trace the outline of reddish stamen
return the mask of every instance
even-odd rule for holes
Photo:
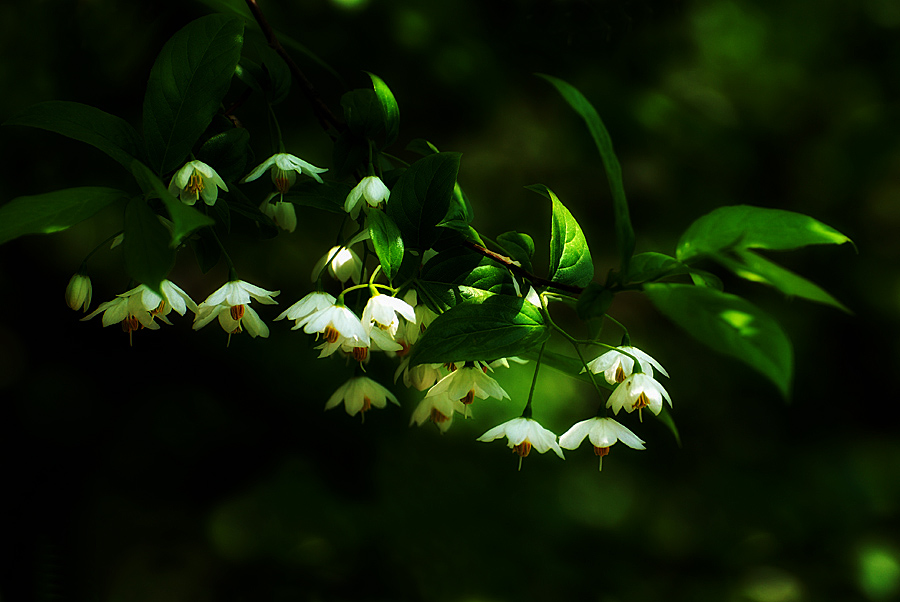
[[[594,449],[595,455],[602,457],[608,455],[609,453],[609,447],[602,447],[594,446]]]
[[[354,347],[352,353],[353,356],[356,361],[361,362],[365,361],[367,359],[369,350],[368,347]]]
[[[514,451],[522,458],[527,456],[531,452],[532,444],[527,439],[521,443],[513,447]]]
[[[466,393],[465,397],[464,397],[459,400],[463,403],[467,405],[473,403],[475,395],[474,390],[471,390]]]
[[[330,325],[325,328],[324,335],[325,340],[329,343],[334,343],[338,341],[341,335],[333,326]]]
[[[244,315],[245,311],[245,308],[243,304],[239,305],[231,306],[230,312],[232,319],[236,321],[240,321]]]

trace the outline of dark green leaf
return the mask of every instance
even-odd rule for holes
[[[534,255],[535,249],[534,241],[530,235],[513,231],[500,234],[496,238],[497,242],[508,257],[519,263],[521,267],[530,273],[534,272],[531,259]]]
[[[178,246],[186,237],[196,230],[205,226],[211,226],[215,221],[193,207],[186,205],[179,199],[170,194],[158,177],[146,166],[136,160],[131,167],[133,174],[143,190],[162,200],[168,212],[173,225],[170,244],[173,248]]]
[[[763,374],[775,384],[785,398],[789,398],[793,369],[793,355],[791,343],[776,321],[766,313],[742,298],[711,289],[689,285],[656,283],[645,285],[644,290],[656,307],[671,320],[683,328],[704,344],[719,352],[736,358]]]
[[[527,187],[546,196],[552,201],[551,239],[550,246],[550,280],[555,283],[580,287],[584,287],[593,279],[594,269],[586,239],[577,221],[549,188],[541,185]]]
[[[133,279],[158,292],[160,283],[168,274],[174,264],[175,252],[169,244],[170,235],[157,216],[143,198],[137,197],[130,200],[125,210],[125,232],[123,244],[123,253],[126,270]]]
[[[189,242],[198,263],[200,270],[204,274],[217,265],[221,255],[221,248],[209,230],[205,231],[201,230],[196,237],[191,238]]]
[[[617,246],[621,260],[621,273],[628,273],[628,265],[634,250],[634,231],[630,220],[629,211],[624,189],[620,164],[614,151],[609,133],[595,109],[577,89],[563,80],[544,74],[536,74],[551,83],[576,112],[584,119],[599,151],[606,173],[613,200]]]
[[[687,261],[705,255],[711,255],[727,250],[755,249],[788,250],[816,244],[839,244],[851,242],[849,238],[832,228],[806,215],[782,210],[739,205],[719,208],[695,221],[684,233],[678,243],[676,255],[680,261]]]
[[[453,307],[436,318],[415,345],[411,355],[411,365],[423,363],[439,363],[487,360],[519,355],[546,340],[550,333],[539,310],[524,299],[505,295],[491,295],[479,301],[474,300]]]
[[[283,196],[283,200],[299,206],[307,206],[337,214],[345,214],[344,205],[347,196],[351,190],[350,186],[342,182],[326,181],[322,184],[309,180],[291,186],[290,192]]]
[[[128,198],[128,194],[122,191],[101,187],[81,187],[65,189],[38,195],[19,197],[0,207],[0,244],[27,234],[48,234],[66,229],[90,217],[111,203]]]
[[[603,317],[607,312],[614,298],[614,294],[608,289],[597,283],[590,283],[585,289],[579,297],[576,306],[576,310],[579,318],[586,321],[591,319]]]
[[[262,67],[266,75],[266,78],[263,83],[263,90],[269,103],[273,105],[279,104],[286,99],[290,92],[292,81],[290,69],[282,57],[274,50],[265,45],[261,50],[263,57],[263,62]]]
[[[397,103],[391,91],[384,81],[372,73],[367,72],[372,81],[375,93],[379,101],[382,111],[385,130],[385,139],[381,147],[386,147],[392,144],[396,140],[399,130],[399,111]]]
[[[372,242],[386,277],[391,280],[401,265],[404,257],[404,244],[399,230],[396,225],[383,211],[373,210],[368,213],[367,223],[369,227]]]
[[[3,125],[18,125],[34,127],[54,132],[94,146],[105,153],[128,169],[133,159],[141,159],[143,155],[143,143],[134,128],[124,120],[94,107],[74,102],[60,101],[49,101],[34,105],[6,121]]]
[[[439,153],[422,158],[411,165],[399,178],[391,193],[390,201],[387,205],[388,213],[400,230],[407,248],[426,250],[435,240],[438,234],[436,227],[447,214],[459,167],[460,153]]]
[[[719,277],[707,271],[694,268],[691,268],[689,275],[696,286],[712,288],[719,291],[724,291],[724,285]]]
[[[174,35],[165,45],[152,68],[145,97],[143,115],[144,133],[151,162],[157,173],[164,174],[174,169],[184,162],[194,144],[210,123],[227,91],[240,56],[243,37],[243,22],[241,18],[213,14],[193,21]]]
[[[344,94],[341,99],[341,104],[347,126],[352,133],[358,136],[375,140],[383,140],[387,132],[384,113],[379,99],[374,90],[370,89],[355,89]]]
[[[667,276],[688,273],[690,268],[677,260],[665,254],[653,252],[648,252],[633,256],[628,273],[623,282],[628,283],[639,283],[651,281]]]
[[[213,167],[226,183],[236,182],[246,174],[248,160],[250,155],[250,134],[245,128],[235,128],[211,137],[200,148],[197,153],[197,159]]]
[[[339,135],[333,147],[333,160],[335,179],[342,180],[354,174],[355,171],[364,169],[368,158],[368,144],[365,138],[346,130]]]
[[[438,226],[441,228],[452,230],[462,236],[462,240],[473,242],[484,247],[484,243],[477,231],[466,222],[461,220],[442,221]],[[460,242],[450,243],[450,240],[445,233],[441,233],[439,239],[434,242],[435,248],[445,241],[455,246]]]
[[[432,154],[436,154],[440,152],[437,147],[425,139],[418,138],[413,140],[407,145],[406,150],[423,156],[427,156]]]

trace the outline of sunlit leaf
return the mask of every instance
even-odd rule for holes
[[[644,290],[656,307],[665,315],[700,341],[717,351],[736,358],[761,373],[774,383],[785,398],[789,398],[793,369],[793,353],[791,343],[777,322],[762,310],[740,297],[712,289],[683,284],[666,284],[657,283],[645,285]]]
[[[398,106],[393,94],[390,89],[384,81],[373,73],[367,72],[372,81],[375,93],[378,99],[383,112],[385,128],[385,140],[382,146],[385,147],[390,145],[396,140],[399,130],[399,111]]]
[[[390,201],[387,205],[388,214],[399,227],[407,248],[427,250],[437,237],[436,227],[443,219],[447,213],[457,176],[460,159],[460,153],[439,153],[422,158],[411,165],[400,177],[391,192]]]
[[[544,74],[536,74],[551,83],[569,104],[584,120],[599,151],[606,173],[613,200],[613,205],[617,246],[621,261],[621,272],[626,274],[634,248],[634,233],[630,218],[629,211],[622,178],[621,167],[613,148],[611,138],[597,111],[577,89],[563,80]]]
[[[526,187],[548,197],[552,203],[551,237],[550,248],[550,280],[555,283],[580,287],[586,286],[593,278],[594,268],[587,242],[581,227],[572,215],[551,190],[543,185],[534,185]]]
[[[404,244],[399,230],[394,222],[384,213],[376,209],[368,213],[367,222],[370,229],[370,236],[377,255],[381,263],[382,269],[389,280],[393,278],[402,263],[404,255]]]
[[[498,244],[502,246],[502,250],[513,260],[518,262],[520,266],[528,272],[533,273],[534,271],[531,259],[535,252],[535,247],[534,242],[531,236],[527,234],[512,231],[500,234],[496,238]]]
[[[79,187],[60,190],[38,195],[19,197],[0,207],[0,244],[27,234],[46,234],[64,230],[90,217],[100,210],[112,203],[128,198],[128,193],[115,189],[102,187]]]

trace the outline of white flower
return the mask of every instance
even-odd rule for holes
[[[596,417],[578,422],[559,438],[560,447],[567,449],[576,449],[587,436],[594,448],[595,454],[600,457],[600,467],[602,471],[602,457],[608,455],[610,447],[618,441],[634,449],[644,450],[644,442],[630,430],[614,420],[606,417]]]
[[[466,414],[466,407],[459,401],[446,396],[437,396],[435,397],[427,397],[421,400],[411,416],[410,426],[414,423],[420,426],[427,420],[431,420],[443,433],[451,426],[454,413]]]
[[[292,329],[293,331],[304,326],[312,317],[317,312],[331,307],[336,301],[335,297],[326,292],[320,291],[310,293],[288,308],[274,319],[277,321],[287,318],[296,322]]]
[[[363,178],[350,192],[346,198],[344,208],[346,212],[350,214],[351,218],[355,220],[357,217],[361,208],[360,202],[364,199],[369,206],[376,207],[382,202],[388,202],[390,191],[378,176],[368,176]]]
[[[544,428],[534,419],[523,417],[519,417],[504,423],[489,430],[476,440],[488,442],[505,436],[508,440],[508,446],[520,456],[519,468],[521,468],[521,458],[527,457],[533,446],[539,453],[544,453],[551,448],[560,458],[564,459],[564,455],[557,441],[557,436],[552,432]]]
[[[360,412],[367,412],[371,407],[384,408],[387,400],[399,405],[397,398],[387,389],[370,378],[363,376],[357,376],[350,379],[337,389],[327,402],[325,408],[326,410],[331,409],[343,402],[347,413],[352,416]]]
[[[369,299],[363,311],[362,320],[364,327],[371,332],[374,327],[390,333],[392,336],[396,334],[400,324],[398,314],[414,324],[416,319],[414,308],[402,299],[382,294],[376,294]]]
[[[318,174],[329,170],[317,167],[293,155],[285,153],[277,153],[258,166],[248,175],[241,182],[248,182],[258,179],[265,171],[271,167],[271,178],[278,191],[284,195],[296,181],[297,175],[305,173],[320,183],[324,182]]]
[[[435,384],[425,396],[430,397],[445,394],[453,399],[457,399],[466,404],[472,403],[475,397],[482,399],[489,397],[494,397],[498,399],[509,398],[507,394],[494,379],[487,375],[479,366],[465,366],[450,373]]]
[[[219,188],[227,192],[228,188],[222,179],[212,167],[198,160],[194,160],[187,163],[177,171],[170,182],[168,190],[171,194],[179,196],[182,202],[188,205],[194,205],[201,196],[207,205],[212,206],[216,203]]]
[[[92,296],[92,286],[90,278],[86,275],[81,273],[76,273],[71,278],[66,288],[65,297],[67,305],[73,310],[81,309],[86,312],[89,308]]]
[[[273,203],[270,200],[278,193],[272,193],[260,206],[260,210],[271,219],[279,227],[289,232],[293,232],[296,228],[297,222],[296,212],[293,203],[279,200]]]
[[[209,296],[198,308],[193,326],[193,330],[198,330],[217,318],[222,327],[230,336],[241,332],[245,329],[253,337],[259,336],[268,337],[269,329],[250,305],[251,298],[268,305],[277,303],[272,297],[277,296],[281,291],[269,291],[242,280],[229,281]]]
[[[654,367],[665,376],[669,376],[665,369],[653,358],[641,350],[631,346],[620,346],[597,357],[587,365],[591,372],[595,374],[603,373],[608,383],[613,384],[620,383],[634,372],[634,359],[617,350],[623,351],[638,359],[641,365],[642,371],[652,378]]]
[[[318,333],[324,335],[325,343],[322,347],[321,357],[329,355],[343,346],[352,347],[368,347],[370,340],[359,319],[351,310],[342,305],[332,305],[311,315],[304,327],[304,331],[308,334]]]
[[[315,265],[312,272],[312,281],[316,281],[327,263],[328,263],[328,271],[331,276],[343,283],[352,278],[354,283],[358,284],[361,278],[362,268],[362,262],[356,253],[348,247],[335,246],[330,249]]]
[[[196,315],[198,307],[189,295],[169,280],[162,280],[160,284],[160,291],[162,295],[158,294],[145,285],[142,284],[119,296],[126,296],[139,295],[143,308],[153,315],[162,319],[172,310],[183,316],[188,308]]]
[[[618,414],[619,410],[624,409],[630,413],[636,409],[640,410],[646,407],[657,416],[661,411],[663,398],[672,406],[671,399],[668,393],[660,383],[645,373],[634,373],[617,386],[607,401],[606,407],[613,409],[614,413]]]
[[[441,364],[419,364],[410,368],[409,365],[409,357],[405,357],[401,362],[398,368],[395,372],[394,382],[402,375],[404,384],[407,388],[411,386],[415,387],[418,391],[423,391],[433,386],[440,377],[440,372]]]

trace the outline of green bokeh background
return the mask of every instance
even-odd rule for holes
[[[572,82],[595,104],[611,132],[623,169],[640,251],[670,252],[690,221],[719,205],[747,203],[808,213],[852,237],[858,248],[812,248],[774,258],[830,290],[855,313],[850,316],[726,277],[726,289],[746,296],[781,320],[795,344],[797,370],[793,403],[785,404],[765,379],[695,343],[636,294],[617,297],[611,313],[630,326],[634,342],[666,365],[683,447],[656,421],[625,420],[648,444],[644,453],[614,447],[600,474],[590,449],[526,458],[521,473],[505,446],[473,441],[489,427],[518,415],[530,384],[530,367],[498,374],[513,401],[477,403],[474,420],[459,421],[447,432],[407,426],[416,396],[361,420],[321,407],[348,374],[341,361],[317,361],[309,339],[275,322],[269,340],[235,337],[229,348],[216,325],[192,333],[187,318],[157,332],[139,332],[131,349],[120,330],[80,321],[62,302],[65,284],[90,249],[119,227],[121,207],[57,235],[25,237],[0,248],[0,436],[3,496],[0,542],[0,599],[131,601],[429,600],[466,602],[528,600],[718,600],[760,602],[897,599],[900,593],[900,454],[893,379],[898,370],[900,283],[900,5],[891,0],[833,1],[663,0],[262,1],[272,24],[315,51],[353,88],[368,85],[367,69],[389,83],[401,107],[400,149],[418,136],[463,155],[459,179],[476,206],[476,228],[489,235],[515,229],[535,235],[540,267],[545,267],[550,208],[523,185],[540,182],[552,188],[584,226],[600,276],[615,265],[609,195],[593,143],[576,116],[535,71]],[[90,103],[139,125],[144,86],[155,55],[169,36],[208,8],[188,1],[46,0],[0,5],[0,120],[38,101],[57,99]],[[48,132],[0,128],[0,201],[75,185],[133,186],[117,164],[98,151]],[[281,292],[281,308],[309,292],[308,271],[333,240],[336,221],[313,212],[295,234],[262,241],[236,235],[232,251],[242,278]],[[597,400],[587,386],[545,369],[537,386],[535,416],[556,433],[593,413]],[[289,151],[329,168],[331,147],[297,90],[279,109]],[[95,306],[129,286],[116,252],[91,260]],[[199,301],[224,282],[223,265],[203,276],[184,252],[171,277]],[[309,59],[296,56],[327,102],[337,108],[344,84]],[[260,159],[272,152],[264,127],[252,133]],[[387,381],[393,367],[379,360],[369,370]],[[264,124],[252,100],[241,119]]]

